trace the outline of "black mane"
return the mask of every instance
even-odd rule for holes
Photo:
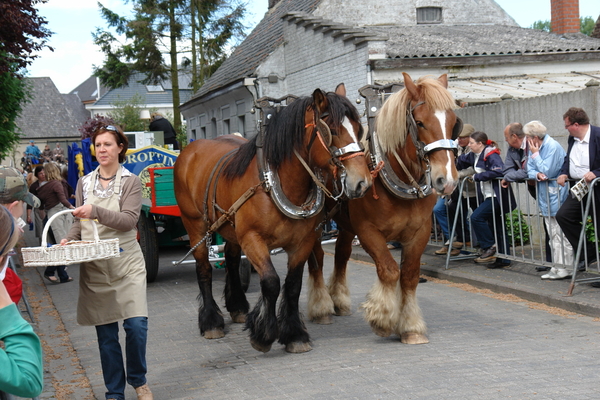
[[[292,157],[294,149],[301,150],[304,142],[305,132],[305,111],[309,108],[314,108],[313,97],[303,97],[296,100],[276,114],[267,126],[263,143],[263,153],[272,169],[277,170],[283,162]],[[357,110],[347,98],[331,93],[327,93],[329,117],[328,121],[332,131],[337,129],[341,124],[345,116],[356,121],[360,120]],[[258,138],[258,134],[239,148],[238,152],[232,158],[223,171],[223,176],[229,179],[243,176],[256,153],[256,143]],[[362,136],[362,127],[358,136]]]

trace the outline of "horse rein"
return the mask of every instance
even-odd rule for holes
[[[329,116],[328,111],[319,116],[315,108],[313,118],[313,122],[305,125],[306,128],[313,127],[313,132],[307,150],[309,154],[312,146],[316,138],[317,138],[325,150],[328,151],[331,157],[330,161],[334,166],[334,191],[338,193],[337,196],[332,194],[316,177],[307,164],[295,150],[295,154],[314,181],[324,192],[327,196],[338,202],[345,195],[345,189],[344,185],[346,173],[346,169],[342,162],[349,159],[360,156],[365,156],[364,149],[361,143],[354,142],[340,148],[331,145],[332,139],[332,135],[331,131],[323,119]],[[342,187],[339,190],[336,184],[338,180],[338,170],[342,170],[339,179]]]

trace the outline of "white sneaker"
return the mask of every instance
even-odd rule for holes
[[[553,277],[557,276],[557,273],[558,269],[554,267],[552,267],[549,272],[541,276],[541,279],[545,280],[548,279],[557,279]]]
[[[554,280],[558,280],[567,278],[571,277],[572,274],[567,269],[563,268],[559,268],[554,276],[553,276],[548,279]]]

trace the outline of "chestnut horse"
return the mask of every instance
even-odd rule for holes
[[[296,99],[276,113],[274,107],[264,111],[261,132],[249,141],[232,136],[220,137],[214,140],[195,140],[182,151],[175,165],[174,174],[175,193],[185,227],[192,243],[199,243],[208,238],[214,229],[226,239],[225,254],[227,272],[225,292],[225,303],[233,322],[245,322],[252,346],[258,351],[268,352],[276,338],[290,352],[303,352],[311,350],[309,335],[301,318],[298,307],[304,265],[320,232],[319,225],[323,218],[321,196],[324,191],[315,182],[318,175],[337,178],[336,182],[348,199],[364,196],[373,181],[360,142],[363,131],[357,110],[345,96],[345,89],[342,85],[335,93],[325,93],[318,89],[309,97]],[[212,272],[206,245],[198,245],[193,250],[200,293],[199,326],[201,334],[209,339],[224,337],[224,318],[212,294]],[[260,280],[261,296],[251,313],[239,278],[239,264],[242,251],[258,273]],[[277,316],[275,307],[280,291],[280,279],[271,261],[270,250],[282,247],[288,254],[288,267]],[[220,226],[213,224],[220,219],[226,222]],[[263,98],[256,104],[271,104]]]
[[[323,251],[319,242],[315,243],[315,257],[309,258],[309,294],[308,317],[317,323],[331,323],[331,314],[346,315],[350,313],[350,299],[346,281],[346,267],[351,254],[352,240],[357,234],[361,245],[375,262],[378,278],[362,306],[365,317],[376,334],[387,338],[394,331],[404,343],[419,344],[428,342],[425,323],[415,297],[420,271],[420,259],[430,237],[432,211],[437,199],[432,187],[439,193],[450,194],[458,181],[453,151],[456,147],[453,141],[462,128],[462,122],[455,115],[456,104],[447,88],[447,78],[444,74],[438,79],[427,78],[415,82],[404,73],[405,88],[389,96],[376,116],[374,131],[370,127],[371,155],[377,164],[379,160],[373,152],[375,148],[387,165],[374,180],[373,193],[362,198],[347,201],[334,218],[338,224],[339,234],[335,249],[334,270],[326,289],[322,274]],[[394,240],[402,244],[402,261],[399,268],[385,243]],[[367,102],[367,112],[373,111]]]

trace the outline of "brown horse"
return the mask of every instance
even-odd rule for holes
[[[249,141],[231,136],[210,140],[196,140],[183,150],[175,165],[175,193],[191,243],[199,243],[215,229],[226,239],[225,253],[227,272],[225,292],[225,303],[233,322],[246,322],[252,346],[259,351],[268,352],[276,338],[290,352],[303,352],[311,350],[309,335],[300,316],[298,305],[304,265],[320,232],[319,225],[323,220],[321,190],[314,181],[318,175],[334,180],[348,198],[356,198],[365,195],[372,181],[360,141],[363,132],[357,110],[345,96],[343,85],[334,93],[325,93],[318,89],[309,97],[296,99],[277,113],[271,108],[263,112],[264,135],[259,134]],[[224,335],[224,319],[212,295],[212,271],[206,245],[200,245],[194,249],[197,277],[201,293],[201,304],[199,312],[199,329],[206,338],[218,338]],[[242,250],[260,276],[261,297],[251,312],[239,279],[239,263]],[[282,247],[288,253],[288,267],[277,317],[275,308],[280,290],[280,280],[271,261],[270,249]],[[221,227],[211,226],[220,218],[227,221]]]
[[[375,262],[378,278],[362,306],[367,320],[376,334],[386,337],[394,332],[400,336],[402,342],[414,344],[427,343],[426,328],[415,295],[420,273],[420,259],[430,236],[432,210],[437,200],[431,186],[439,193],[450,194],[457,182],[452,140],[460,131],[462,124],[453,111],[457,107],[447,88],[446,74],[436,80],[429,78],[415,82],[404,73],[405,88],[389,97],[377,115],[374,132],[369,135],[374,162],[385,160],[386,165],[374,181],[374,193],[359,199],[347,201],[335,217],[340,231],[335,248],[334,270],[327,289],[322,277],[323,251],[319,242],[314,246],[315,257],[309,258],[309,294],[308,317],[319,323],[331,323],[331,314],[346,315],[350,313],[350,299],[346,281],[346,269],[354,236],[358,235],[361,245]],[[400,270],[385,243],[392,240],[402,243],[402,261]]]

